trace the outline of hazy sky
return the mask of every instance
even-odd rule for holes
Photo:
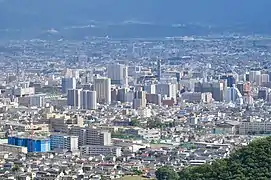
[[[0,9],[0,26],[16,25],[18,23],[35,24],[38,26],[49,23],[53,24],[81,22],[86,20],[119,21],[132,19],[142,21],[149,21],[159,23],[183,23],[194,22],[219,24],[250,23],[262,23],[266,24],[271,22],[270,14],[271,0],[1,0]]]

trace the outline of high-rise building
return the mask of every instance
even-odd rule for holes
[[[120,88],[122,89],[118,89],[117,100],[121,102],[127,102],[127,93],[129,92],[129,88]]]
[[[243,98],[240,92],[236,87],[234,84],[233,87],[227,87],[226,93],[225,95],[226,99],[225,97],[226,102],[237,103],[239,103],[241,106],[243,103]]]
[[[250,71],[249,74],[249,81],[253,83],[256,82],[256,77],[257,75],[261,75],[261,71],[257,71],[253,70],[254,71]]]
[[[267,100],[268,96],[269,90],[268,88],[260,88],[258,91],[258,99],[260,99]]]
[[[159,60],[161,59],[157,60],[157,78],[159,82],[161,78],[161,60]]]
[[[73,78],[68,78],[64,77],[66,78],[62,78],[62,83],[61,85],[62,89],[62,93],[65,94],[67,93],[69,89],[76,89],[76,79],[72,77]]]
[[[232,75],[223,75],[223,77],[222,75],[220,79],[222,80],[226,80],[227,82],[227,87],[233,87],[233,84],[235,84],[236,80],[234,76]]]
[[[111,80],[112,85],[113,84],[120,85],[124,87],[127,87],[128,85],[128,67],[126,65],[120,64],[111,64],[110,66],[109,64],[107,68],[108,76]]]
[[[244,95],[244,83],[243,82],[239,82],[237,85],[237,87],[241,94]]]
[[[177,88],[176,84],[157,84],[156,87],[156,94],[161,94],[162,96],[167,98],[168,99],[174,99],[175,102],[177,95]]]
[[[195,92],[199,92],[204,93],[211,92],[212,94],[213,99],[216,101],[222,101],[224,97],[223,94],[224,86],[223,82],[215,81],[213,82],[205,82],[201,83],[199,82],[195,83],[194,90]],[[225,85],[226,87],[226,84]]]
[[[146,94],[147,103],[159,105],[157,106],[160,106],[162,101],[161,96],[161,94]]]
[[[79,89],[70,89],[68,90],[67,101],[67,105],[72,107],[76,109],[80,109],[81,107],[81,91],[83,90]]]
[[[99,78],[94,79],[94,90],[96,91],[97,97],[97,102],[101,104],[111,104],[111,79],[102,77],[97,77]]]
[[[133,109],[145,108],[146,106],[147,101],[146,96],[146,92],[142,91],[136,91],[134,94],[133,105]]]
[[[96,91],[84,90],[82,91],[81,92],[81,108],[84,109],[93,110],[97,109],[97,95]]]
[[[261,82],[262,84],[270,82],[269,81],[269,77],[270,79],[269,74],[262,74],[261,77]]]
[[[144,91],[149,94],[155,94],[156,92],[156,85],[154,84],[147,84],[149,85],[145,85],[143,88]]]

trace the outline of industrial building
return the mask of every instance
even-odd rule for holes
[[[41,137],[28,137],[30,138],[25,137],[12,136],[8,137],[8,144],[18,146],[27,147],[27,151],[30,152],[46,152],[50,151],[50,139]]]

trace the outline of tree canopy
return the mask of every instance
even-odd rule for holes
[[[179,178],[177,172],[175,172],[172,168],[165,166],[160,168],[155,172],[155,174],[157,179],[160,180],[178,180]]]
[[[271,179],[271,137],[264,138],[258,139],[252,142],[247,146],[235,151],[227,159],[216,160],[210,164],[205,164],[200,166],[194,167],[188,167],[184,169],[178,173],[179,177],[179,180],[231,180],[267,180]],[[160,172],[159,168],[157,172]]]

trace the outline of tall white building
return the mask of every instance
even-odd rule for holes
[[[67,101],[67,105],[72,107],[76,109],[80,109],[81,107],[81,91],[83,90],[79,89],[70,89],[68,90]]]
[[[254,82],[256,82],[256,77],[261,75],[261,71],[250,71],[249,74],[249,81],[253,83]]]
[[[102,77],[97,77],[99,78],[94,79],[94,90],[96,91],[97,97],[97,102],[101,104],[111,104],[111,79]]]
[[[112,84],[115,84],[120,85],[124,87],[127,87],[128,85],[128,67],[122,64],[110,64],[109,66],[108,64],[107,70],[108,76],[111,80]]]
[[[176,100],[177,96],[177,85],[175,84],[157,84],[156,87],[156,94],[162,94],[160,95],[165,96],[169,99],[172,99]]]
[[[96,91],[83,90],[82,92],[81,90],[81,108],[84,109],[94,110],[97,109],[97,96]]]
[[[231,103],[229,102],[233,103],[236,103],[242,105],[243,103],[243,98],[238,88],[234,85],[232,86],[234,87],[227,87],[226,91],[224,92],[226,92],[225,97],[226,102]]]
[[[147,101],[146,96],[146,92],[144,91],[136,91],[134,94],[133,105],[133,109],[145,108],[146,106]]]
[[[76,89],[76,79],[73,77],[69,78],[71,77],[64,77],[66,78],[62,78],[62,82],[61,85],[62,89],[62,93],[65,94],[67,93],[69,89]]]
[[[156,85],[154,84],[147,84],[149,85],[145,85],[144,88],[143,88],[146,93],[151,94],[155,94],[156,92]]]

